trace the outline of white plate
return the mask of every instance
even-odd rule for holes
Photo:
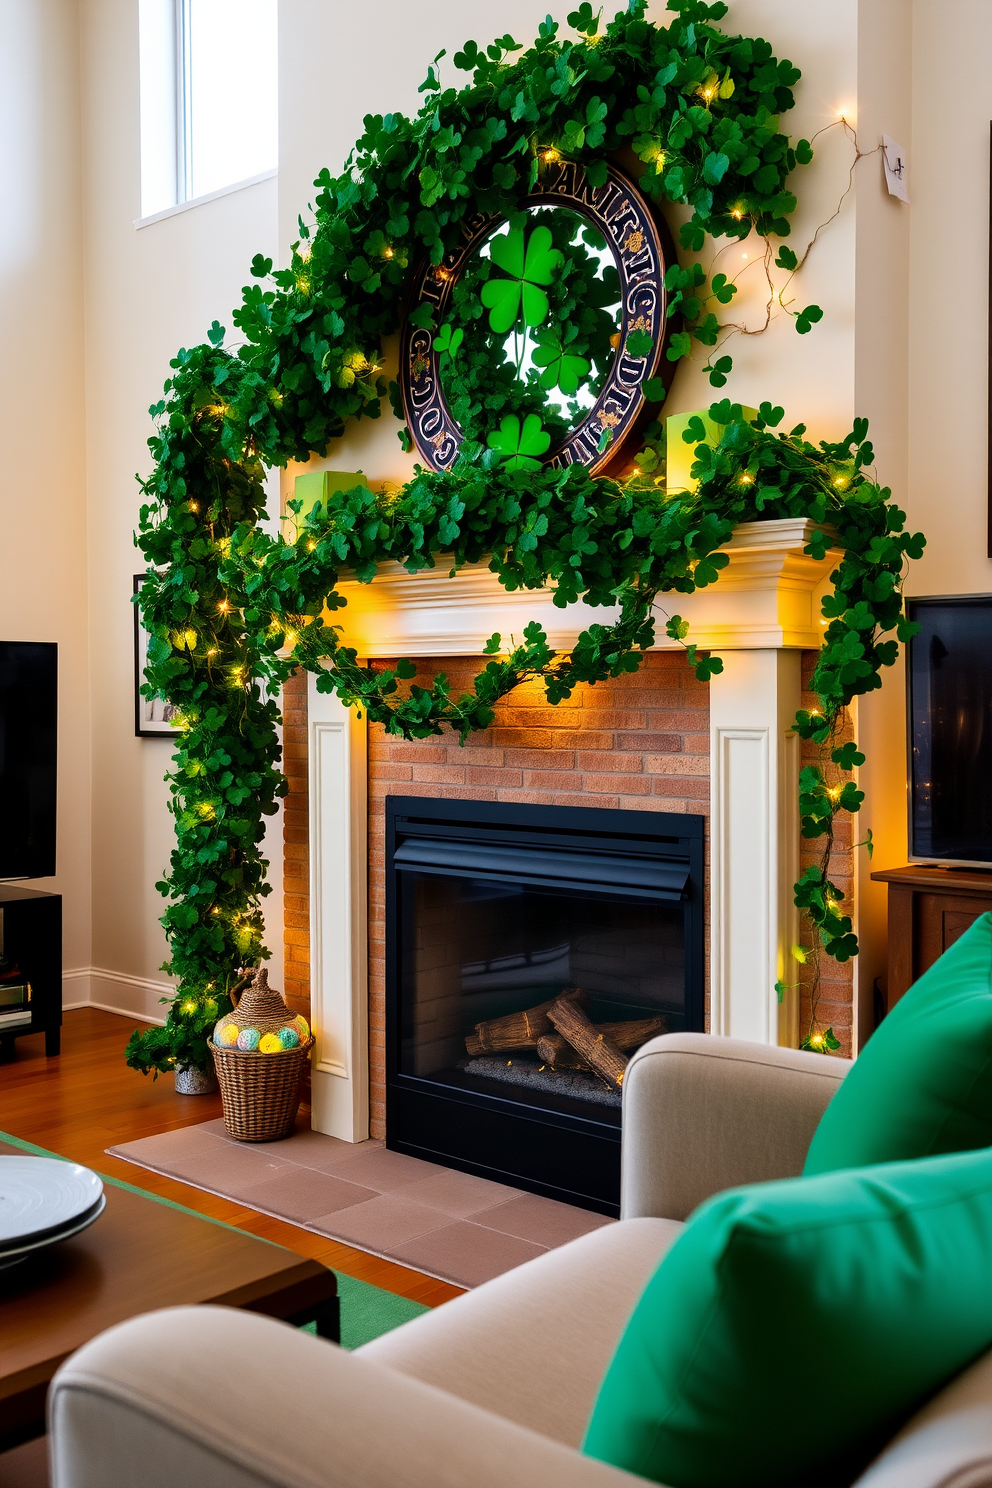
[[[0,1156],[0,1255],[55,1238],[63,1238],[66,1231],[94,1211],[103,1193],[103,1183],[96,1174],[80,1165],[55,1159],[26,1156]]]
[[[35,1251],[55,1244],[79,1233],[88,1227],[103,1211],[106,1206],[106,1197],[102,1193],[96,1204],[80,1218],[52,1234],[48,1234],[43,1238],[0,1252],[0,1272],[26,1259]]]

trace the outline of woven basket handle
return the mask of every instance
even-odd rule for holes
[[[234,1010],[238,1007],[243,994],[254,979],[255,971],[252,969],[241,977],[230,990],[228,994],[231,1000]]]

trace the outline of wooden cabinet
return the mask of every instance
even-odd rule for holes
[[[888,883],[888,942],[887,1009],[891,1009],[903,994],[980,915],[992,909],[992,871],[935,867],[927,865],[909,865],[902,868],[872,872],[871,879]]]
[[[60,895],[24,888],[10,883],[0,883],[0,950],[5,956],[4,969],[11,974],[0,981],[0,989],[19,990],[23,983],[31,987],[30,1021],[17,1012],[11,1017],[5,1017],[5,999],[0,995],[0,1063],[15,1056],[15,1039],[21,1035],[44,1032],[46,1056],[59,1055],[62,1017],[62,900]]]

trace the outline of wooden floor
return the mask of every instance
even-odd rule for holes
[[[136,1022],[92,1008],[66,1012],[59,1058],[45,1058],[43,1034],[17,1039],[18,1060],[0,1066],[0,1129],[100,1171],[313,1258],[337,1270],[432,1307],[460,1294],[456,1287],[106,1155],[109,1146],[221,1116],[220,1096],[177,1097],[171,1077],[146,1078],[124,1065],[124,1047]]]

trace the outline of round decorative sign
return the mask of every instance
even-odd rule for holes
[[[666,340],[666,253],[658,223],[635,185],[611,164],[603,185],[592,187],[579,163],[549,159],[545,151],[541,175],[518,214],[510,219],[477,213],[463,219],[460,242],[437,266],[426,261],[414,272],[410,308],[403,327],[399,375],[408,423],[420,456],[432,470],[450,470],[466,437],[479,438],[503,454],[503,462],[520,469],[581,464],[595,473],[617,464],[621,447],[645,409],[644,383],[671,369],[663,359]],[[455,409],[471,409],[475,426],[468,431]],[[474,381],[470,375],[473,338],[476,344]]]

